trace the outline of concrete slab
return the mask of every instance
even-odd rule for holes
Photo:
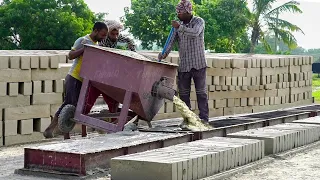
[[[286,124],[281,124],[273,126],[265,127],[266,129],[293,130],[298,131],[299,133],[297,139],[297,141],[294,141],[294,143],[293,147],[289,147],[288,149],[296,148],[297,147],[312,143],[319,140],[320,134],[320,124],[318,125],[305,124],[291,123],[284,123]]]
[[[263,140],[265,144],[265,153],[266,155],[270,154],[274,154],[287,150],[288,147],[290,147],[294,146],[294,142],[297,141],[299,132],[297,131],[291,130],[273,129],[263,128],[260,128],[256,129],[248,130],[244,131],[230,134],[227,135],[227,137],[237,138],[252,139],[256,139]]]
[[[320,125],[320,118],[319,116],[315,116],[315,117],[308,118],[306,119],[302,119],[294,121],[292,123],[307,124],[311,124]]]
[[[111,161],[111,170],[112,179],[118,180],[127,179],[135,180],[154,179],[154,177],[163,180],[180,180],[184,179],[191,180],[202,178],[224,171],[228,170],[241,165],[246,164],[251,161],[259,157],[258,156],[262,157],[263,145],[263,141],[249,139],[242,139],[239,141],[233,138],[216,137],[208,139],[185,143],[173,146],[119,157],[113,158]],[[255,152],[260,148],[260,152]]]

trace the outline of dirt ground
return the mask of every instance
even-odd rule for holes
[[[272,163],[268,164],[241,174],[237,174],[225,180],[289,180],[315,180],[320,179],[320,150],[319,146],[305,152],[299,153],[287,158],[281,159],[277,159]],[[23,152],[25,145],[19,145],[21,146],[3,147],[0,148],[0,180],[56,180],[51,178],[43,178],[28,176],[22,176],[14,174],[14,170],[18,169],[23,167]],[[96,180],[110,180],[110,177],[104,177],[102,178],[96,178]]]
[[[320,146],[311,149],[305,152],[299,153],[287,158],[281,159],[276,159],[273,163],[267,164],[256,169],[253,169],[247,172],[239,174],[224,180],[320,180]]]

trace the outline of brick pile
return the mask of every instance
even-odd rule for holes
[[[56,109],[56,104],[61,104],[63,100],[64,82],[65,75],[69,69],[69,65],[59,64],[60,63],[67,63],[66,55],[61,53],[51,53],[44,51],[0,51],[0,113],[1,121],[0,136],[0,145],[9,145],[34,141],[39,140],[43,138],[42,133],[51,121],[50,115],[52,115]]]
[[[210,117],[215,116],[232,115],[236,114],[258,112],[302,105],[307,105],[312,103],[312,68],[313,58],[309,56],[292,56],[270,55],[254,55],[232,54],[210,54],[206,56],[208,65],[207,74],[207,88],[209,103]],[[172,102],[166,101],[164,106],[157,116],[158,119],[179,116],[174,107]],[[192,109],[198,112],[197,101],[194,83],[192,83],[191,92],[190,96]],[[174,53],[165,60],[178,64],[179,60],[178,55]],[[149,55],[156,57],[155,54],[147,53]]]
[[[265,111],[290,107],[301,105],[307,105],[312,103],[312,68],[313,58],[308,56],[257,55],[233,54],[207,54],[208,69],[207,70],[207,88],[209,101],[210,117],[246,113]],[[54,114],[63,99],[64,83],[64,79],[71,65],[71,61],[67,59],[68,50],[64,51],[52,50],[37,50],[33,51],[21,50],[16,50],[12,51],[0,51],[0,115],[2,122],[0,125],[0,145],[4,144],[7,145],[22,142],[28,142],[32,139],[42,139],[41,133],[50,121],[50,117]],[[182,117],[176,109],[173,103],[166,100],[164,105],[159,111],[154,120],[160,119]],[[198,113],[196,93],[194,85],[191,85],[191,107]],[[173,63],[179,64],[179,58],[178,53],[172,52],[166,60]],[[151,52],[139,52],[145,55],[157,58],[157,53]],[[174,88],[177,88],[175,81]]]

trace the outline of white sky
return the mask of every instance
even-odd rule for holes
[[[292,23],[297,25],[304,31],[305,35],[301,33],[295,34],[299,45],[307,49],[312,48],[320,48],[320,23],[315,19],[320,17],[317,12],[320,8],[320,0],[297,0],[301,3],[300,6],[304,14],[298,14],[294,15],[290,14],[284,14],[282,17],[286,20],[290,21]],[[120,17],[124,15],[124,7],[127,7],[131,5],[131,0],[119,0],[115,1],[111,0],[84,0],[88,5],[91,10],[95,12],[109,12],[108,20],[109,19],[119,20]],[[283,3],[289,0],[278,0],[279,3]]]
[[[320,48],[320,23],[318,20],[320,17],[318,12],[320,8],[320,0],[297,0],[301,3],[300,6],[304,14],[283,14],[282,18],[291,22],[292,23],[297,25],[304,31],[305,35],[301,33],[295,34],[298,41],[298,44],[304,48]],[[116,0],[118,1],[110,0],[84,0],[88,5],[91,10],[95,12],[105,12],[109,13],[108,18],[109,19],[119,20],[120,17],[124,15],[124,8],[131,5],[131,0]],[[279,3],[283,3],[289,0],[278,0]]]

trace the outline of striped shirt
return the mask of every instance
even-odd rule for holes
[[[99,45],[104,47],[113,48],[117,48],[118,43],[127,43],[128,47],[128,49],[132,51],[136,51],[134,42],[131,39],[120,34],[118,37],[117,41],[115,42],[111,41],[109,37],[108,37],[100,42]]]
[[[205,23],[203,19],[199,17],[193,16],[191,20],[188,24],[184,24],[181,21],[178,29],[175,28],[172,36],[168,44],[168,48],[165,50],[165,54],[169,54],[171,51],[173,46],[176,41],[178,42],[179,55],[180,59],[178,70],[180,72],[189,72],[193,68],[197,70],[207,67],[207,63],[205,57],[204,35]]]

